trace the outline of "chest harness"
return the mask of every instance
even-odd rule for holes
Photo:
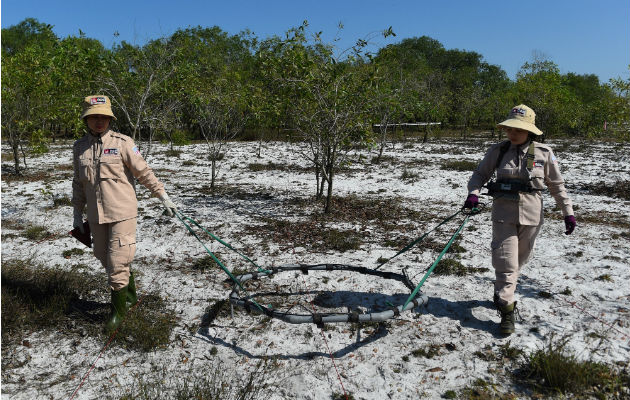
[[[521,179],[499,178],[489,181],[487,185],[488,192],[487,194],[495,198],[501,197],[510,198],[518,200],[519,193],[530,193],[541,190],[533,188],[531,183],[535,157],[534,153],[535,149],[535,144],[533,140],[531,140],[526,155],[528,177],[527,181]],[[510,146],[510,141],[506,141],[499,149],[499,153],[494,170],[496,172],[502,159]]]

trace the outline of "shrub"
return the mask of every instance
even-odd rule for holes
[[[62,256],[65,258],[69,258],[74,255],[80,255],[84,254],[84,250],[83,250],[79,248],[71,248],[73,249],[65,250],[62,252]]]
[[[434,274],[439,275],[450,275],[463,276],[475,273],[482,272],[486,272],[490,269],[483,267],[478,268],[472,267],[466,267],[460,262],[456,260],[452,259],[443,258],[437,265],[433,272]]]
[[[195,260],[192,265],[192,269],[197,270],[202,270],[202,271],[216,268],[220,268],[216,262],[210,255],[206,255],[206,256],[195,259]],[[218,253],[215,253],[215,256],[219,257]]]
[[[130,310],[123,321],[113,342],[118,344],[127,348],[148,352],[166,346],[169,342],[171,333],[175,326],[177,321],[174,310],[167,307],[165,301],[156,294],[148,294],[143,296],[137,306]]]
[[[417,172],[413,172],[404,168],[401,176],[400,179],[404,181],[414,181],[418,179],[419,178],[419,174]]]
[[[415,357],[419,357],[432,358],[435,356],[440,354],[440,346],[436,344],[432,344],[430,345],[429,345],[425,348],[420,348],[412,351],[411,354]]]
[[[575,354],[567,348],[568,337],[557,340],[552,336],[545,347],[526,356],[522,368],[517,375],[521,375],[525,377],[530,385],[545,392],[579,395],[593,395],[601,397],[608,393],[619,391],[630,381],[627,375],[622,376],[613,371],[608,366],[588,360],[584,361],[579,360]]]
[[[51,234],[45,226],[30,226],[24,231],[23,235],[28,239],[34,241],[38,241],[43,239],[51,235]]]
[[[42,330],[61,325],[66,318],[66,314],[72,300],[99,286],[100,279],[95,276],[66,271],[34,264],[29,260],[3,260],[1,276],[2,288],[2,341],[3,347],[14,342],[19,342],[25,332]]]
[[[451,161],[447,161],[442,164],[441,168],[445,170],[466,171],[473,171],[477,168],[478,163],[474,161],[462,160],[453,160]]]
[[[189,373],[186,378],[182,380],[173,375],[170,366],[158,373],[158,377],[151,381],[146,381],[143,374],[136,374],[136,382],[126,387],[123,393],[110,393],[106,398],[111,400],[115,399],[122,400],[147,400],[160,399],[169,400],[192,399],[217,400],[248,400],[267,399],[273,396],[277,389],[277,380],[271,372],[275,367],[273,360],[265,359],[258,362],[251,371],[241,374],[221,362],[217,362],[203,368],[203,373]]]

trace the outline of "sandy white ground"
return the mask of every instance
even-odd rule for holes
[[[497,315],[491,304],[493,271],[463,277],[431,276],[422,289],[429,297],[428,307],[403,314],[378,331],[371,326],[361,330],[359,338],[349,324],[339,324],[325,331],[325,341],[315,325],[292,325],[236,311],[234,318],[216,318],[210,327],[191,333],[190,327],[198,327],[208,305],[229,295],[222,271],[196,272],[179,267],[206,253],[177,221],[164,221],[157,201],[143,188],[138,189],[141,210],[138,227],[139,286],[173,301],[179,320],[168,348],[141,355],[114,346],[103,355],[75,399],[99,399],[103,393],[124,393],[141,376],[146,382],[166,367],[171,378],[184,380],[219,366],[238,376],[266,356],[277,360],[270,378],[277,381],[276,399],[330,399],[333,393],[351,392],[356,399],[438,398],[448,390],[459,390],[480,377],[510,392],[510,382],[502,377],[497,362],[481,359],[478,351],[496,351],[506,343],[529,352],[542,347],[552,336],[570,335],[569,346],[582,357],[611,364],[630,360],[630,245],[629,240],[630,202],[581,190],[583,184],[626,180],[630,171],[629,146],[555,142],[564,177],[577,210],[578,227],[574,235],[566,237],[561,219],[548,219],[542,228],[534,255],[522,273],[517,294],[523,321],[517,325],[517,333],[506,339],[497,335]],[[301,171],[250,171],[248,163],[272,163],[308,166],[286,143],[263,143],[262,159],[255,156],[257,143],[232,143],[223,162],[219,185],[229,184],[247,190],[269,192],[271,197],[239,200],[204,197],[190,189],[210,184],[204,145],[183,146],[180,158],[164,156],[165,147],[158,145],[148,161],[182,211],[265,266],[299,262],[309,264],[334,262],[375,267],[377,258],[392,256],[396,250],[368,242],[359,251],[312,253],[301,247],[288,250],[273,242],[263,251],[260,239],[242,234],[245,226],[258,224],[262,217],[289,219],[300,217],[281,207],[284,198],[306,197],[314,193],[314,175]],[[461,207],[470,173],[440,169],[443,160],[480,160],[491,141],[433,141],[428,143],[398,144],[385,152],[395,161],[376,164],[355,163],[335,180],[336,194],[375,198],[398,197],[410,208],[431,214],[434,222],[418,224],[415,238]],[[70,172],[59,167],[71,164],[71,143],[55,145],[49,154],[27,160],[32,169],[53,171],[58,178],[47,184],[2,181],[2,220],[17,219],[28,225],[46,225],[61,237],[36,245],[19,236],[2,241],[2,260],[30,257],[47,266],[87,263],[95,273],[102,269],[90,253],[67,261],[60,253],[78,244],[65,236],[73,220],[71,207],[50,210],[50,192],[57,196],[71,196]],[[2,371],[2,399],[69,398],[104,344],[93,338],[71,339],[59,332],[31,334],[29,347],[17,347],[12,356],[28,362],[21,367]],[[294,290],[307,289],[407,298],[404,286],[362,275],[335,272],[325,285],[321,276],[274,276],[273,284]],[[490,213],[482,213],[469,222],[478,229],[464,231],[461,244],[466,250],[460,261],[468,267],[489,267]],[[396,272],[406,267],[416,283],[437,253],[416,250],[393,261],[384,268]],[[432,358],[414,357],[409,353],[432,344],[440,345],[440,354]],[[401,181],[403,167],[419,174],[415,181]],[[581,221],[582,216],[601,215],[603,223]],[[553,215],[554,200],[545,194],[545,209]],[[228,267],[237,266],[236,258],[227,255]],[[542,290],[553,294],[552,299],[538,296]],[[608,217],[621,223],[614,225],[604,221]],[[611,281],[595,279],[607,273]],[[558,294],[569,287],[571,295]],[[347,223],[342,228],[361,228]],[[374,157],[366,151],[363,160]],[[333,352],[336,369],[328,353]]]

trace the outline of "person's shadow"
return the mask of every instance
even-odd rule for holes
[[[369,311],[376,312],[389,308],[389,304],[404,302],[407,296],[402,294],[387,295],[376,293],[342,291],[338,292],[329,292],[309,291],[307,292],[283,293],[272,293],[277,296],[309,295],[314,296],[313,304],[322,309],[343,305],[349,309],[355,309],[361,306],[369,305]],[[217,317],[229,318],[226,309],[229,305],[228,300],[222,300],[215,303],[208,308],[196,333],[195,337],[214,345],[219,345],[231,349],[236,353],[255,359],[275,358],[280,359],[312,359],[318,357],[330,357],[331,353],[322,351],[313,351],[297,354],[290,354],[284,353],[270,354],[264,349],[261,354],[255,354],[236,343],[230,343],[210,333],[210,327],[215,326]],[[387,326],[384,322],[378,323],[373,322],[369,325],[376,324],[369,334],[361,338],[361,327],[365,327],[366,323],[352,326],[356,329],[353,342],[338,350],[331,352],[333,357],[340,358],[352,353],[356,350],[372,343],[389,334]],[[327,326],[334,326],[340,324],[325,324],[324,333]],[[263,295],[273,295],[270,292]]]
[[[482,320],[476,317],[473,313],[473,309],[480,307],[484,307],[494,312],[495,308],[494,303],[488,300],[481,300],[451,301],[447,299],[434,297],[430,297],[425,309],[424,307],[425,312],[439,318],[447,318],[459,321],[461,326],[487,332],[498,338],[505,337],[500,332],[497,322],[490,320]]]

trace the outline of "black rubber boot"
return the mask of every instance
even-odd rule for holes
[[[134,273],[130,271],[129,282],[127,288],[126,306],[127,308],[128,309],[134,306],[137,302],[138,301],[137,296],[135,283],[134,278]]]
[[[121,289],[117,291],[111,290],[111,314],[109,319],[106,325],[106,332],[111,333],[117,329],[124,318],[127,312],[126,301],[128,294],[128,286],[126,286]]]

